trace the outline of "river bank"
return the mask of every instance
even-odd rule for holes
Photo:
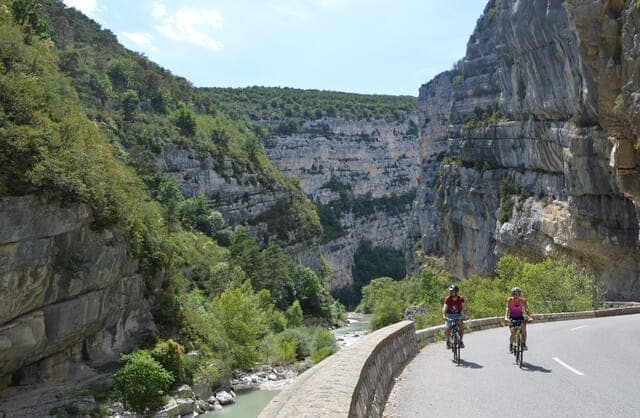
[[[234,387],[240,389],[237,394],[234,403],[219,410],[205,413],[202,417],[213,418],[217,417],[234,418],[242,418],[257,417],[264,408],[277,393],[293,381],[299,373],[292,369],[280,369],[280,376],[271,376],[271,379],[257,381],[255,374],[248,374],[236,379]],[[332,330],[338,344],[339,350],[353,343],[370,331],[370,323],[371,315],[348,312],[347,325]],[[300,366],[295,368],[301,372],[311,366],[307,363],[306,367]],[[280,379],[275,377],[285,377]]]

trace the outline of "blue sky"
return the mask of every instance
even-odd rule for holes
[[[273,86],[340,91],[370,94],[417,95],[419,87],[441,72],[452,68],[454,63],[464,56],[468,39],[488,0],[170,0],[64,0],[64,4],[78,9],[117,35],[119,41],[129,49],[142,53],[174,74],[185,77],[198,87],[222,87]]]

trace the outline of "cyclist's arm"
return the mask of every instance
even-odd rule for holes
[[[462,306],[462,311],[465,317],[465,319],[469,317],[469,316],[466,303],[463,303]]]
[[[506,305],[505,316],[505,320],[509,320],[509,300],[507,300]]]
[[[527,299],[523,299],[523,306],[525,309],[526,314],[530,317],[531,316],[527,301],[525,300]]]
[[[442,315],[443,320],[447,319],[446,318],[446,314],[448,307],[447,303],[445,302],[443,306]]]

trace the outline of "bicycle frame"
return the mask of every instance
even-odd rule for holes
[[[523,356],[522,341],[522,333],[521,326],[524,321],[516,320],[514,328],[515,330],[515,336],[514,341],[512,346],[515,359],[517,365],[521,368],[524,366]]]
[[[453,354],[453,361],[459,365],[461,360],[460,355],[460,331],[458,321],[454,321],[451,327],[450,332],[450,339],[451,347]]]

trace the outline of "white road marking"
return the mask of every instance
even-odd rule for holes
[[[556,357],[552,358],[558,363],[569,370],[578,375],[582,376],[585,374],[570,366],[558,358]]]
[[[570,329],[570,331],[574,331],[584,328],[588,327],[588,325],[582,325],[584,326],[580,326]]]

